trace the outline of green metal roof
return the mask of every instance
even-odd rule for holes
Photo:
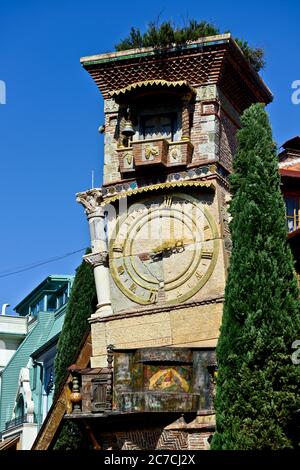
[[[46,350],[54,344],[58,337],[63,325],[67,303],[58,310],[49,312],[42,311],[38,313],[31,329],[6,366],[1,372],[2,380],[2,387],[0,401],[0,432],[5,431],[5,423],[12,419],[12,415],[15,403],[18,386],[18,381],[21,368],[26,367],[31,355],[39,350]],[[24,310],[27,306],[44,292],[46,292],[50,289],[56,291],[68,283],[72,284],[74,276],[68,275],[50,275],[18,304],[15,310]]]
[[[44,343],[33,351],[31,355],[33,357],[38,357],[39,353],[45,351],[55,343],[54,339],[57,340],[63,326],[65,315],[67,307],[67,303],[56,312],[55,313],[54,320],[50,329],[47,337]]]
[[[31,353],[46,341],[55,319],[55,314],[52,312],[42,312],[38,314],[36,324],[21,344],[6,366],[2,371],[2,385],[0,403],[0,433],[5,429],[5,423],[12,419],[12,414],[15,402],[18,386],[18,381],[21,368],[27,366]]]
[[[45,279],[26,296],[14,309],[18,313],[21,315],[28,314],[23,312],[28,309],[28,305],[39,299],[40,296],[44,293],[51,292],[55,292],[74,279],[74,275],[54,275],[49,276]]]

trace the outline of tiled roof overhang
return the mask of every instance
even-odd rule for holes
[[[191,43],[159,49],[150,48],[138,49],[86,57],[81,58],[81,63],[95,81],[104,98],[109,98],[111,93],[135,83],[153,80],[164,80],[170,82],[176,82],[184,80],[192,87],[197,87],[203,85],[215,84],[219,85],[222,91],[235,105],[238,110],[242,111],[252,103],[257,102],[269,103],[272,99],[272,95],[270,91],[245,57],[229,33],[207,38],[203,38]]]
[[[296,178],[300,178],[300,171],[294,170],[284,169],[280,169],[279,171],[281,176],[291,177]]]

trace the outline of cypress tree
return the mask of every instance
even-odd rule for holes
[[[63,327],[58,343],[55,361],[55,397],[68,374],[67,369],[75,361],[79,346],[84,336],[89,329],[88,317],[95,311],[97,303],[97,299],[93,272],[93,268],[84,261],[81,264],[77,269],[70,297],[68,304]],[[72,421],[64,421],[59,436],[55,444],[54,450],[72,450],[88,448],[89,445],[84,434],[76,422]]]
[[[59,338],[55,360],[55,392],[56,394],[63,380],[66,376],[68,367],[74,362],[76,353],[78,352],[78,348],[85,334],[89,328],[88,318],[95,311],[97,303],[97,299],[93,272],[93,268],[83,260],[77,269],[68,304],[63,327]],[[88,249],[86,253],[91,252]]]
[[[238,134],[238,150],[233,163],[233,173],[230,179],[232,195],[230,210],[232,218],[230,225],[232,240],[232,252],[225,293],[225,302],[220,336],[217,347],[218,375],[215,405],[217,420],[216,432],[213,437],[211,449],[277,449],[292,448],[297,445],[291,432],[293,412],[300,407],[300,367],[291,362],[291,343],[300,336],[299,294],[292,256],[287,241],[284,202],[281,193],[276,150],[268,117],[262,104],[255,104],[245,111],[242,117],[242,127]]]

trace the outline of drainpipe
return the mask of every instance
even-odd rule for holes
[[[6,312],[6,308],[10,306],[10,304],[6,303],[5,302],[2,306],[1,316],[2,314],[3,316],[7,313],[4,312]]]
[[[34,366],[38,366],[40,369],[40,376],[38,393],[39,397],[38,404],[38,413],[37,415],[38,417],[37,421],[38,427],[39,430],[41,425],[42,425],[43,417],[41,410],[42,401],[43,393],[43,380],[44,372],[43,374],[44,368],[43,362],[38,361],[34,359],[32,359],[33,363]]]

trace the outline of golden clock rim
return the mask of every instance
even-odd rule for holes
[[[173,305],[181,303],[191,298],[203,287],[210,277],[215,268],[219,253],[219,235],[217,225],[212,214],[206,206],[200,207],[200,201],[192,195],[180,192],[169,192],[169,191],[140,199],[137,204],[143,204],[143,202],[147,201],[168,195],[184,200],[186,200],[196,205],[201,210],[208,221],[212,234],[213,245],[212,254],[212,258],[209,266],[205,273],[193,288],[179,298],[173,299],[165,302],[166,305]],[[113,246],[121,227],[130,214],[129,210],[119,218],[113,231],[111,239],[109,242],[109,264],[112,277],[115,283],[122,293],[132,301],[141,305],[155,305],[155,303],[144,299],[136,295],[126,287],[124,285],[121,281],[116,268],[113,262]],[[156,293],[156,291],[148,289],[151,298],[151,293]],[[133,207],[134,203],[129,207]]]

